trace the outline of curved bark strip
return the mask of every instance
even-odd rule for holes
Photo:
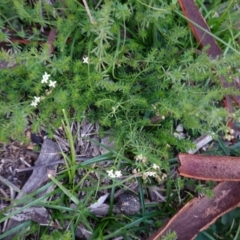
[[[188,22],[193,33],[195,37],[201,46],[202,47],[210,46],[207,52],[210,57],[212,58],[216,58],[222,56],[222,52],[220,48],[214,38],[211,35],[207,34],[211,32],[207,24],[202,16],[193,0],[178,0],[179,3],[184,14],[190,21],[188,21]],[[236,82],[228,83],[224,77],[223,76],[219,76],[220,81],[223,87],[226,88],[231,87],[237,89],[239,89],[239,84]],[[230,113],[232,108],[228,108],[232,103],[230,98],[227,96],[225,97],[226,103],[226,107]],[[233,119],[229,119],[228,124],[229,127],[238,130],[235,126]],[[240,96],[232,96],[232,97],[237,104],[240,105]]]
[[[211,157],[200,156],[196,155],[180,154],[179,159],[181,163],[181,167],[179,169],[180,174],[184,176],[207,180],[224,180],[229,179],[237,181],[225,181],[218,184],[213,190],[214,196],[213,198],[204,197],[200,199],[195,198],[186,204],[176,215],[172,217],[168,223],[151,236],[148,240],[156,240],[164,236],[169,232],[176,232],[178,240],[190,240],[195,238],[200,231],[206,229],[222,215],[238,206],[240,202],[240,179],[239,163],[239,159],[228,157],[219,157],[215,156]],[[190,20],[189,24],[195,37],[203,48],[209,44],[208,55],[213,58],[216,58],[222,54],[221,50],[212,36],[208,34],[209,29],[205,21],[198,10],[193,0],[178,0],[185,16]],[[222,75],[219,78],[223,87],[228,88],[226,87],[240,88],[236,82],[228,83]],[[233,112],[232,101],[230,97],[226,95],[225,100],[226,107],[229,112]],[[240,100],[239,96],[233,96],[233,98],[240,106]],[[229,125],[233,126],[234,123],[230,118]]]
[[[240,157],[218,156],[214,156],[194,155],[181,153],[177,156],[180,162],[180,166],[178,169],[180,175],[186,177],[198,179],[202,180],[221,181],[240,181]]]
[[[193,33],[195,37],[202,47],[209,45],[209,48],[207,52],[210,57],[215,58],[223,54],[220,48],[213,37],[206,32],[209,32],[210,34],[210,30],[207,24],[198,9],[193,0],[179,0],[179,3],[185,16],[192,21],[190,22],[191,21],[188,22]],[[195,24],[191,23],[194,22]]]
[[[201,198],[196,198],[187,203],[166,225],[161,228],[153,235],[148,238],[148,240],[156,240],[164,236],[169,232],[175,231],[177,235],[177,240],[190,240],[195,238],[199,232],[205,230],[212,224],[221,216],[226,213],[238,206],[240,202],[240,182],[232,182],[226,181],[217,185],[214,189],[214,197],[212,198],[205,197]]]

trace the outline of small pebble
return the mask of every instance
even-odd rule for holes
[[[120,212],[127,215],[133,215],[140,211],[140,206],[139,199],[138,195],[131,191],[127,191],[129,190],[126,191],[119,195],[116,205]]]

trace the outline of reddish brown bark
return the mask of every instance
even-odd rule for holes
[[[237,207],[240,201],[240,182],[226,182],[228,181],[218,184],[213,190],[214,196],[213,198],[204,197],[202,198],[196,198],[187,203],[166,225],[158,230],[155,234],[148,238],[148,240],[156,240],[166,235],[170,231],[175,231],[177,235],[177,240],[187,240],[194,239],[199,232],[209,227],[213,223],[221,216],[227,212]]]
[[[210,35],[209,36],[210,30],[207,24],[198,9],[193,0],[179,0],[179,3],[185,16],[191,21],[188,21],[188,22],[193,33],[195,37],[201,46],[204,47],[209,46],[209,48],[207,52],[210,57],[215,58],[223,54],[220,48],[217,44],[214,38]]]
[[[182,176],[206,180],[215,180],[219,181],[232,179],[229,181],[225,181],[217,185],[213,190],[214,196],[213,198],[204,197],[200,199],[194,199],[189,202],[164,226],[151,236],[148,240],[156,240],[166,235],[170,231],[175,231],[177,235],[177,240],[187,240],[194,239],[199,232],[207,228],[222,215],[238,206],[240,202],[240,162],[239,158],[230,157],[208,156],[193,155],[183,154],[179,154],[179,158],[181,165],[178,170]],[[214,39],[209,33],[209,29],[205,21],[198,10],[193,0],[178,0],[184,14],[189,20],[189,24],[194,35],[197,40],[202,47],[209,46],[207,53],[212,58],[216,58],[222,54],[221,50]],[[220,81],[224,88],[231,87],[240,88],[236,82],[229,83],[220,75]],[[229,96],[225,96],[225,105],[229,112],[233,112],[232,101]],[[240,105],[240,96],[233,96],[233,99]],[[229,118],[229,126],[233,128],[233,120]]]
[[[192,0],[178,0],[179,3],[185,16],[189,19],[188,22],[193,33],[196,39],[199,43],[201,47],[205,47],[208,46],[209,48],[207,52],[208,56],[212,58],[217,58],[221,56],[222,52],[220,48],[212,35],[211,36],[210,30],[207,24],[198,9],[194,1]],[[226,81],[226,80],[223,76],[219,76],[220,81],[223,87],[228,88],[228,87],[237,88],[239,89],[238,83],[234,82],[230,83]],[[227,108],[229,112],[233,112],[232,107],[232,102],[229,96],[225,96],[225,107]],[[235,126],[233,119],[229,119],[228,124],[229,127],[238,130]],[[239,105],[240,105],[240,96],[232,96],[233,100]]]
[[[218,156],[211,156],[195,155],[180,153],[178,157],[180,162],[180,166],[178,170],[180,175],[186,177],[204,180],[221,181],[240,181],[240,157]]]

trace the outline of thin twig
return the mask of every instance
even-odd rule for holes
[[[191,149],[187,151],[189,154],[193,154],[195,153],[204,146],[208,144],[209,142],[213,140],[213,137],[210,135],[204,135],[200,137],[195,140],[194,143],[196,144],[196,148],[195,149]]]
[[[87,13],[89,17],[90,21],[92,24],[96,24],[96,23],[93,17],[90,12],[90,10],[86,1],[87,0],[82,0]]]
[[[25,161],[23,157],[20,157],[19,160],[25,165],[29,167],[31,167],[31,165],[27,162]]]
[[[63,164],[66,162],[63,160],[60,160],[56,161],[50,162],[46,164],[41,164],[36,166],[24,168],[18,168],[14,170],[19,173],[20,172],[22,172],[34,170],[38,168],[47,167],[58,164]],[[83,162],[81,161],[85,161],[91,159],[91,157],[76,157],[76,161]]]
[[[12,183],[6,179],[4,177],[0,176],[0,181],[7,186],[11,187],[14,191],[19,192],[21,192],[21,190]]]

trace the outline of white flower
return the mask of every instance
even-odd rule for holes
[[[143,156],[144,155],[140,154],[136,156],[135,159],[137,161],[142,160]]]
[[[234,139],[234,136],[232,135],[227,134],[224,136],[224,140],[225,139],[228,141],[230,141]]]
[[[30,105],[34,107],[36,107],[39,102],[40,102],[41,98],[41,97],[34,96],[34,99],[36,99],[32,101]]]
[[[41,83],[43,84],[48,82],[48,79],[44,78],[42,78]]]
[[[51,81],[50,79],[49,86],[50,87],[51,87],[55,88],[56,86],[56,81]]]
[[[84,63],[88,64],[88,57],[83,57],[83,63]]]
[[[107,171],[109,177],[113,177],[114,173],[113,175],[113,170],[107,170]]]
[[[117,177],[121,177],[122,175],[121,171],[115,171],[115,176]]]
[[[46,71],[42,77],[41,83],[44,84],[42,83],[47,83],[49,78],[51,75],[46,73]]]
[[[38,106],[37,105],[37,102],[36,101],[32,101],[32,103],[30,105],[34,107]]]
[[[156,175],[156,172],[152,172],[148,171],[150,172],[145,172],[145,175],[148,176],[152,176]]]
[[[136,156],[135,159],[137,161],[142,161],[144,163],[148,162],[147,161],[147,157],[145,156],[142,155],[144,154],[140,154]]]
[[[117,178],[122,176],[122,175],[121,171],[115,171],[115,174],[112,169],[111,170],[107,170],[108,176],[112,178]]]
[[[157,169],[161,168],[159,166],[154,163],[153,165],[153,169],[157,170]]]
[[[143,172],[142,179],[145,180],[149,177],[149,176],[154,177],[156,176],[156,172],[145,172],[144,174]]]
[[[34,96],[35,100],[35,103],[39,103],[41,98],[39,97]]]
[[[232,136],[235,132],[234,129],[229,129],[230,136],[231,134]]]
[[[133,169],[132,172],[133,174],[137,174],[138,173],[137,169]]]

